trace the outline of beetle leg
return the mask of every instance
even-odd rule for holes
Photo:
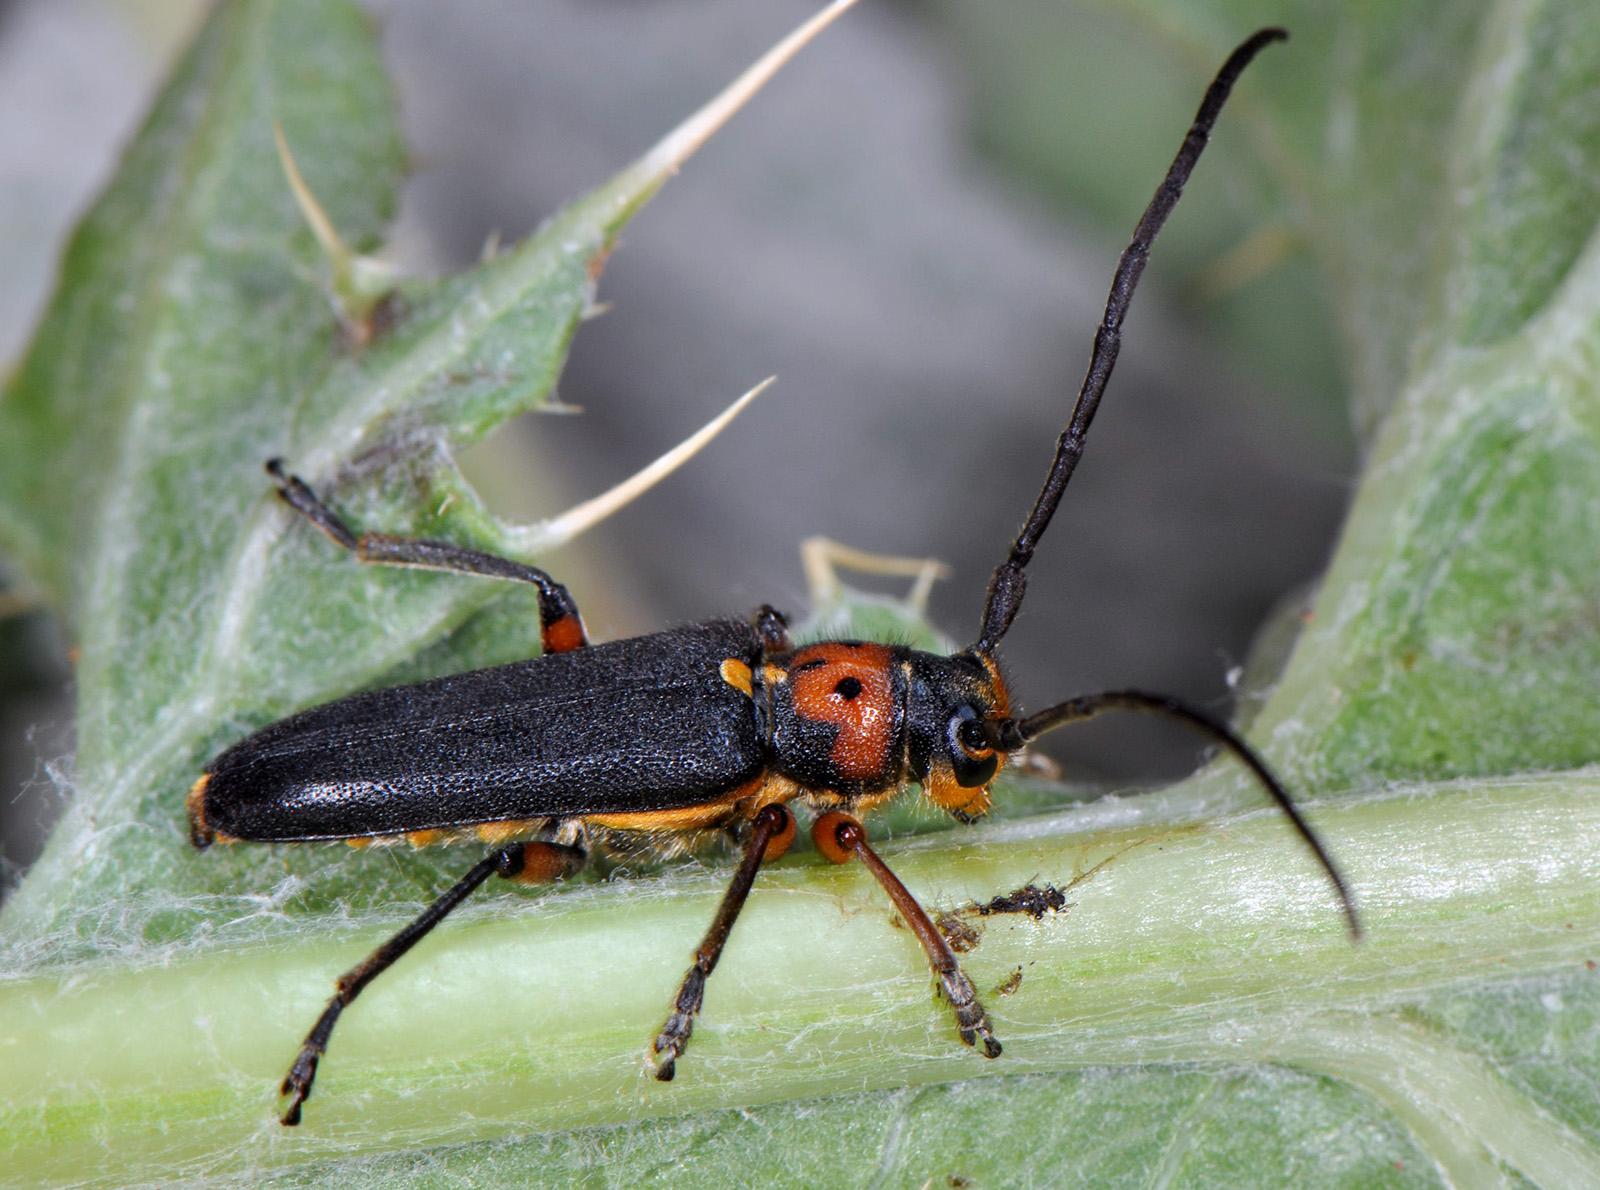
[[[864,827],[849,815],[835,811],[820,816],[813,825],[813,835],[819,851],[838,864],[852,857],[860,859],[888,894],[900,914],[920,942],[944,994],[955,1014],[962,1042],[972,1047],[981,1037],[986,1058],[1000,1057],[1002,1045],[995,1037],[986,1014],[969,979],[965,975],[947,941],[909,891],[868,844]]]
[[[668,1019],[653,1043],[653,1051],[662,1056],[655,1075],[659,1081],[671,1081],[675,1074],[675,1063],[690,1038],[695,1018],[702,1007],[706,980],[716,965],[733,926],[741,910],[762,862],[778,858],[787,848],[795,833],[795,821],[790,811],[782,804],[770,804],[757,813],[741,863],[723,899],[711,926],[696,952],[695,961],[683,981]]]
[[[414,946],[490,876],[497,874],[512,880],[550,879],[576,871],[587,857],[581,848],[538,841],[515,844],[490,853],[413,921],[359,964],[339,978],[334,996],[306,1038],[283,1083],[280,1094],[292,1097],[281,1116],[281,1124],[292,1127],[300,1122],[302,1105],[310,1095],[320,1058],[325,1052],[332,1031],[342,1012],[368,984]]]
[[[788,629],[788,620],[786,616],[769,605],[763,604],[751,617],[762,646],[763,654],[767,656],[778,656],[791,652],[793,647]]]
[[[357,534],[297,476],[286,473],[281,459],[271,459],[265,466],[277,482],[280,498],[312,522],[325,535],[364,562],[432,569],[530,583],[539,589],[542,652],[548,653],[565,652],[588,645],[588,639],[576,604],[564,585],[539,568],[445,541],[371,533]]]

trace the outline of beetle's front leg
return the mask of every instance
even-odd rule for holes
[[[671,1081],[675,1074],[675,1063],[690,1038],[695,1018],[702,1007],[706,980],[714,968],[749,892],[761,863],[777,859],[787,850],[797,830],[793,814],[782,804],[772,804],[757,812],[741,863],[676,997],[673,1010],[653,1044],[653,1051],[661,1057],[655,1074],[659,1081]]]
[[[819,851],[836,864],[855,858],[860,859],[889,895],[897,910],[923,946],[931,968],[955,1014],[961,1040],[970,1047],[982,1040],[985,1057],[998,1058],[1003,1050],[969,979],[965,975],[947,941],[909,891],[868,844],[864,827],[849,815],[835,811],[821,815],[813,825],[813,837]]]

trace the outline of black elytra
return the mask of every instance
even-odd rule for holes
[[[543,654],[535,659],[352,696],[298,713],[248,736],[209,763],[187,801],[194,844],[407,838],[417,844],[468,837],[491,843],[489,854],[415,921],[343,977],[284,1080],[282,1123],[297,1124],[338,1016],[360,991],[492,875],[525,882],[556,879],[581,867],[591,844],[698,841],[731,831],[744,840],[740,865],[653,1046],[659,1080],[670,1080],[691,1035],[709,979],[761,865],[781,855],[795,835],[792,801],[812,809],[817,848],[836,862],[859,860],[873,873],[923,947],[964,1043],[996,1058],[1003,1047],[944,936],[867,841],[857,816],[917,783],[934,804],[965,821],[988,811],[990,784],[1006,759],[1042,733],[1113,709],[1155,713],[1186,724],[1227,749],[1251,769],[1326,870],[1355,937],[1361,932],[1346,882],[1267,765],[1227,725],[1168,696],[1123,690],[1070,699],[1027,717],[1017,712],[994,657],[1025,596],[1025,572],[1075,468],[1119,350],[1121,326],[1152,244],[1179,196],[1237,77],[1261,49],[1287,34],[1266,28],[1239,45],[1213,80],[1185,139],[1119,262],[1083,384],[1043,489],[1017,538],[992,577],[976,643],[950,656],[864,641],[838,640],[794,647],[783,615],[765,606],[747,620],[717,619],[631,639],[590,646],[576,605],[563,585],[535,567],[446,542],[355,532],[302,481],[269,462],[280,496],[341,547],[367,562],[429,568],[530,583],[538,587]]]
[[[217,835],[254,841],[302,841],[390,835],[484,823],[671,809],[719,799],[764,771],[763,733],[750,696],[722,681],[718,670],[726,659],[758,664],[762,649],[751,625],[734,621],[713,621],[409,685],[364,693],[298,713],[238,743],[209,764],[203,822]]]

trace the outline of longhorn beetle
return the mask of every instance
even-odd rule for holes
[[[998,1058],[1002,1046],[946,939],[871,846],[857,816],[917,783],[934,804],[966,823],[990,809],[989,787],[1002,763],[1044,732],[1112,710],[1151,712],[1185,723],[1228,749],[1252,771],[1326,870],[1355,937],[1361,933],[1349,890],[1327,852],[1264,762],[1224,723],[1171,697],[1125,690],[1074,698],[1028,716],[1015,709],[995,656],[1025,596],[1025,570],[1062,497],[1118,354],[1122,323],[1155,237],[1174,207],[1236,78],[1261,49],[1287,34],[1269,27],[1243,42],[1223,64],[1117,267],[1087,373],[1042,491],[991,583],[977,642],[949,657],[854,639],[792,646],[783,615],[765,605],[747,620],[715,620],[590,647],[576,604],[563,585],[537,568],[452,543],[355,531],[277,460],[267,464],[283,500],[362,562],[428,568],[530,583],[538,589],[543,655],[534,659],[345,698],[295,714],[246,738],[211,761],[187,798],[193,844],[399,838],[421,845],[466,836],[490,842],[493,850],[420,916],[342,977],[283,1082],[283,1125],[297,1125],[336,1021],[354,998],[491,876],[540,883],[576,872],[592,844],[706,840],[723,831],[743,839],[743,857],[654,1045],[658,1080],[671,1080],[702,1005],[704,990],[760,868],[786,851],[797,831],[791,800],[818,811],[812,830],[818,849],[835,863],[859,859],[880,883],[924,949],[965,1044]]]

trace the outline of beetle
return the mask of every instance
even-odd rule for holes
[[[1225,723],[1172,697],[1127,689],[1074,698],[1027,716],[1016,708],[995,655],[1025,598],[1026,570],[1079,459],[1118,354],[1122,323],[1156,235],[1173,209],[1238,76],[1262,48],[1288,35],[1270,27],[1242,42],[1218,71],[1172,164],[1119,261],[1083,384],[1041,493],[990,582],[978,639],[951,656],[844,638],[795,646],[783,615],[765,605],[747,619],[715,619],[640,637],[591,645],[576,604],[564,585],[539,568],[449,542],[356,531],[277,459],[267,464],[284,501],[361,562],[433,569],[528,583],[538,591],[542,654],[534,659],[346,697],[270,724],[208,763],[187,799],[192,843],[404,839],[418,845],[468,838],[489,842],[491,851],[422,914],[342,977],[284,1080],[282,1124],[297,1125],[338,1017],[362,990],[492,876],[536,884],[575,873],[593,848],[621,843],[693,846],[728,833],[742,841],[742,858],[653,1045],[658,1080],[671,1081],[703,1003],[705,988],[761,866],[785,853],[798,831],[792,801],[814,811],[813,841],[835,863],[859,859],[879,882],[923,948],[964,1043],[998,1058],[1002,1045],[947,940],[868,842],[859,816],[917,784],[933,804],[966,823],[988,812],[991,784],[1002,765],[1047,731],[1115,709],[1154,713],[1188,724],[1241,759],[1288,818],[1328,875],[1355,938],[1361,929],[1347,884],[1325,848],[1266,764]]]

